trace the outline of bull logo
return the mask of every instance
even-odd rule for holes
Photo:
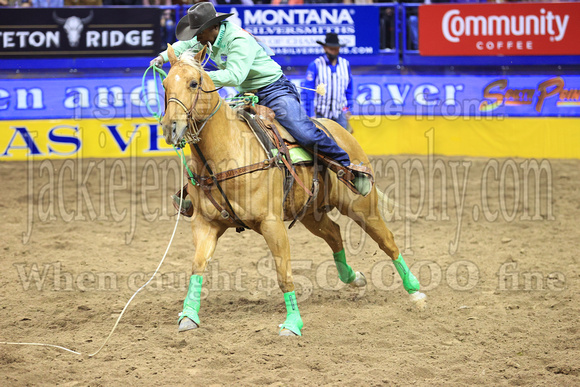
[[[53,13],[53,18],[57,24],[63,26],[63,29],[66,31],[70,46],[73,47],[78,47],[80,39],[84,26],[90,23],[94,15],[92,9],[90,13],[86,18],[80,18],[76,16],[65,18],[58,17],[55,10]]]

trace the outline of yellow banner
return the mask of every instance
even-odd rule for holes
[[[156,122],[144,120],[125,120],[121,119],[104,122],[100,120],[39,120],[17,121],[0,121],[0,160],[24,160],[32,156],[41,159],[63,159],[75,157],[91,158],[141,156],[160,156],[175,155],[174,149],[166,144],[162,134],[162,129]]]
[[[447,117],[382,116],[358,117],[351,119],[354,135],[367,153],[373,155],[407,154],[420,155],[435,154],[452,156],[499,157],[550,158],[571,158],[580,159],[580,118],[554,118],[550,117],[534,118],[506,117],[494,118],[472,117],[451,119]]]
[[[431,153],[452,156],[550,158],[580,158],[580,118],[486,118],[476,117],[451,119],[447,117],[381,116],[355,116],[351,121],[355,136],[366,152],[372,155],[406,154],[425,155]],[[90,120],[40,120],[0,121],[0,160],[25,160],[30,157],[42,159],[64,159],[74,157],[95,158],[139,156],[167,156],[176,154],[164,141],[161,128],[157,123],[146,120],[127,120],[119,119],[108,122]]]

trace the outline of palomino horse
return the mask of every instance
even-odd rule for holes
[[[297,305],[291,268],[289,239],[284,221],[291,220],[300,212],[310,197],[304,189],[295,184],[290,193],[291,200],[283,200],[283,171],[277,167],[263,168],[216,183],[212,176],[226,176],[225,171],[246,166],[267,164],[264,160],[265,152],[248,125],[236,118],[236,112],[221,100],[211,79],[200,64],[205,55],[205,48],[196,55],[186,53],[178,59],[170,45],[168,51],[171,68],[163,83],[166,91],[166,112],[161,122],[166,142],[175,145],[183,144],[184,139],[190,144],[192,156],[189,163],[193,176],[210,183],[197,188],[189,181],[188,192],[193,204],[192,227],[195,254],[188,292],[179,321],[179,332],[199,327],[199,316],[202,276],[220,238],[228,228],[243,225],[263,236],[274,258],[278,283],[283,293],[287,309],[287,317],[280,330],[280,335],[300,335],[303,324]],[[326,213],[335,208],[358,223],[393,261],[412,300],[417,301],[424,299],[425,295],[419,292],[419,283],[407,267],[390,231],[380,215],[379,202],[383,202],[383,195],[374,187],[366,197],[354,194],[338,179],[336,174],[326,169],[325,177],[320,180],[319,193],[300,220],[309,231],[326,241],[332,250],[340,280],[358,287],[366,285],[366,278],[347,264],[339,227]],[[353,136],[333,121],[321,120],[340,146],[348,152],[353,162],[370,166],[369,160]],[[296,173],[303,182],[313,181],[314,172],[312,166],[296,166]]]

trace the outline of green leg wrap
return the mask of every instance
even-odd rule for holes
[[[406,291],[410,294],[416,293],[420,288],[420,284],[416,277],[413,275],[407,266],[401,254],[400,253],[398,259],[393,261],[394,264],[403,282],[404,287]]]
[[[285,304],[287,309],[287,314],[286,321],[280,326],[280,330],[287,329],[299,336],[301,336],[301,330],[303,326],[303,322],[301,318],[297,303],[296,297],[294,291],[290,292],[284,293]]]
[[[336,253],[333,253],[334,259],[339,275],[339,279],[343,282],[348,284],[355,280],[356,274],[350,266],[346,262],[346,258],[344,249]]]
[[[200,320],[198,314],[200,307],[200,298],[202,286],[202,276],[196,275],[192,275],[190,278],[190,282],[187,295],[184,301],[184,307],[182,312],[180,313],[178,323],[185,317],[188,317],[198,325],[200,325]]]

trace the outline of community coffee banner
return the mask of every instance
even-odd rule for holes
[[[0,12],[0,58],[36,58],[104,56],[147,56],[157,54],[160,44],[160,10],[156,8],[93,8],[75,7],[73,8],[54,8],[4,9]]]
[[[475,56],[580,55],[580,45],[577,40],[580,35],[580,3],[525,3],[503,4],[464,4],[420,5],[419,10],[419,49],[421,56]]]
[[[341,54],[355,55],[379,53],[379,8],[372,6],[335,6],[331,5],[293,6],[281,6],[271,7],[254,5],[256,6],[217,6],[216,11],[234,14],[226,20],[238,25],[258,38],[261,42],[266,44],[277,55],[317,55],[325,53],[322,47],[317,41],[325,41],[325,35],[330,32],[338,33],[341,44],[345,44],[341,50]]]

